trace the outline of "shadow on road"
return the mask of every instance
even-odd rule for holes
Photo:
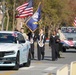
[[[45,55],[44,60],[51,61],[52,61],[51,57],[52,58],[51,56],[46,56]]]
[[[76,51],[67,51],[64,53],[76,53]]]
[[[12,67],[0,67],[0,71],[9,71],[7,70],[11,71],[14,71]]]

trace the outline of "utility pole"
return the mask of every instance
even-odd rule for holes
[[[5,0],[2,0],[2,10],[3,14],[2,23],[2,29],[0,30],[4,30],[4,22],[5,10]]]

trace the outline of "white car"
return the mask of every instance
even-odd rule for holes
[[[66,49],[72,48],[76,49],[76,28],[74,27],[62,27],[61,30],[66,39],[62,41],[63,45],[63,52],[66,52]]]
[[[29,41],[25,41],[24,37],[23,36],[20,32],[12,31],[0,31],[0,67],[6,67],[4,66],[8,67],[12,67],[16,70],[18,70],[20,65],[23,65],[29,67],[31,62],[30,47],[30,42]]]

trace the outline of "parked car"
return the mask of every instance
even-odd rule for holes
[[[6,67],[4,66],[8,67],[12,67],[16,70],[18,70],[20,65],[23,65],[29,67],[31,63],[31,59],[30,50],[29,51],[30,47],[30,42],[29,41],[25,41],[25,40],[23,36],[20,32],[12,31],[0,31],[0,67]]]
[[[62,41],[63,45],[63,52],[67,51],[65,50],[71,48],[72,48],[76,49],[76,28],[74,27],[62,27],[61,30],[66,39]]]

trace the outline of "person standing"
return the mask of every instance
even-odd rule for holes
[[[52,51],[52,61],[54,61],[58,59],[58,54],[59,44],[58,44],[60,40],[59,39],[59,38],[56,34],[56,33],[55,29],[50,37],[49,42],[49,46],[51,47]]]
[[[43,29],[40,29],[39,36],[38,34],[37,41],[37,50],[38,60],[41,60],[42,57],[42,61],[44,59],[45,49],[45,41],[46,41]]]
[[[24,37],[25,40],[28,40],[28,36],[27,35],[24,31],[24,28],[21,28],[20,31]]]
[[[32,59],[34,59],[34,48],[35,36],[34,32],[30,32],[28,35],[30,43],[31,48],[30,46],[30,48]]]
[[[62,48],[63,44],[61,41],[64,41],[66,39],[62,32],[61,33],[61,28],[58,28],[58,35],[60,40],[59,47],[59,51],[63,52],[61,51],[63,51],[63,46]]]

